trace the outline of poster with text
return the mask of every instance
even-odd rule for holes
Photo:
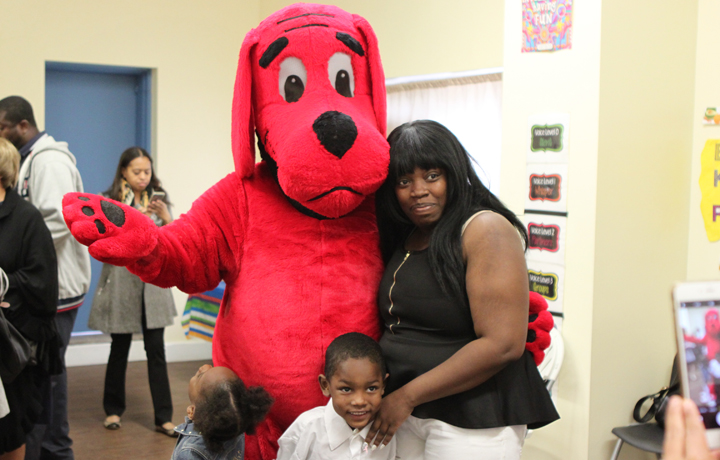
[[[547,215],[535,214],[526,212],[522,219],[528,235],[528,245],[526,253],[526,259],[535,261],[552,263],[563,266],[565,265],[565,243],[567,223],[567,218],[562,216]]]
[[[522,52],[544,52],[571,49],[572,41],[572,0],[522,0],[523,21],[522,19],[523,35]]]
[[[562,314],[563,308],[564,267],[560,265],[536,261],[527,260],[528,272],[529,289],[542,295],[548,301],[548,311]]]
[[[525,209],[556,212],[567,212],[567,165],[563,164],[557,164],[541,163],[539,164],[528,164],[526,169],[527,171],[527,185]]]
[[[718,187],[720,180],[720,140],[711,140],[706,140],[706,143],[701,154],[701,171],[699,180],[699,184],[701,191],[701,197],[700,208],[707,236],[709,241],[714,242],[720,240],[720,187]]]
[[[569,147],[568,145],[569,133],[569,114],[565,113],[547,113],[545,114],[538,114],[530,116],[528,120],[528,144],[527,163],[554,163],[567,164]]]

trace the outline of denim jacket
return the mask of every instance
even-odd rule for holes
[[[186,417],[184,423],[176,427],[175,430],[179,435],[171,460],[243,460],[244,454],[245,435],[243,434],[234,439],[227,441],[220,452],[215,454],[210,453],[205,445],[202,437],[200,433],[195,431],[193,421]]]

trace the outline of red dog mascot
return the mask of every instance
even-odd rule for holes
[[[705,346],[707,351],[706,357],[708,361],[711,373],[717,378],[714,374],[717,374],[717,362],[720,358],[717,353],[720,353],[720,317],[717,309],[711,308],[705,314],[705,336],[700,339],[693,336],[685,335],[685,341]],[[708,384],[708,388],[711,396],[717,399],[717,393],[718,391],[717,384],[713,382]],[[715,360],[715,365],[711,362]]]
[[[213,342],[213,363],[231,368],[249,385],[263,385],[276,400],[268,417],[247,440],[246,459],[275,459],[277,439],[302,411],[327,403],[317,384],[327,346],[338,335],[355,330],[379,339],[379,320],[375,298],[382,270],[372,195],[386,177],[390,151],[385,139],[386,111],[384,76],[374,33],[365,19],[330,6],[297,4],[278,11],[248,33],[241,48],[234,95],[232,133],[235,170],[198,199],[187,214],[159,230],[146,216],[131,208],[95,195],[73,194],[64,197],[64,216],[73,234],[97,260],[126,266],[145,281],[164,287],[175,286],[186,292],[201,292],[215,287],[222,278],[227,283]],[[254,133],[256,129],[264,161],[255,165]]]
[[[705,336],[700,339],[693,336],[685,335],[685,340],[688,342],[704,345],[707,350],[707,360],[719,359],[718,354],[720,351],[720,317],[717,309],[711,308],[705,314]]]
[[[276,400],[268,417],[246,441],[246,459],[275,459],[278,438],[302,411],[327,403],[317,384],[327,346],[338,335],[355,330],[379,339],[379,320],[375,297],[382,271],[372,195],[386,177],[389,160],[386,132],[386,93],[376,38],[368,22],[332,6],[295,4],[276,12],[247,34],[240,52],[233,105],[232,140],[235,170],[200,197],[187,214],[160,229],[134,208],[94,195],[69,193],[63,200],[65,219],[73,235],[100,261],[125,266],[145,281],[164,287],[176,286],[189,294],[212,289],[224,278],[226,286],[213,341],[213,363],[232,368],[249,385],[263,385]],[[534,301],[527,347],[539,362],[549,342],[547,304],[541,298]],[[254,132],[264,161],[255,165]]]

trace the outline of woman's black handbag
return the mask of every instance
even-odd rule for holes
[[[1,307],[0,309],[0,377],[4,384],[11,383],[22,371],[26,366],[34,362],[34,355],[35,351],[33,346],[5,317]]]
[[[669,399],[672,395],[680,394],[680,385],[678,373],[678,360],[676,355],[673,364],[669,386],[660,389],[657,393],[648,395],[640,399],[636,404],[633,411],[633,417],[636,422],[641,423],[647,423],[654,417],[660,427],[664,427],[665,412],[667,403]],[[644,415],[641,416],[642,408],[650,402],[650,405]]]

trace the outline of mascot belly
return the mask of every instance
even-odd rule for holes
[[[379,320],[375,298],[382,270],[372,196],[386,176],[389,159],[386,131],[385,83],[375,36],[366,20],[329,5],[295,4],[276,12],[248,33],[241,48],[233,101],[232,140],[235,171],[201,196],[187,214],[159,230],[142,214],[122,204],[89,194],[69,194],[63,199],[65,219],[74,236],[100,261],[126,266],[145,281],[165,287],[176,286],[186,292],[200,292],[215,287],[222,278],[226,281],[226,292],[221,305],[213,345],[213,362],[232,368],[249,385],[263,385],[276,400],[268,417],[247,440],[246,459],[275,459],[278,437],[301,412],[326,403],[317,384],[327,345],[340,334],[357,330],[379,339]],[[255,134],[264,161],[255,166]]]
[[[260,216],[272,212],[262,218],[263,225],[253,225],[251,217],[244,236],[242,263],[254,270],[240,270],[236,279],[229,282],[214,336],[213,358],[216,364],[231,367],[249,385],[262,385],[276,400],[267,421],[274,440],[305,410],[325,404],[327,400],[318,389],[317,378],[323,371],[324,351],[334,338],[348,331],[358,331],[379,339],[379,324],[375,298],[383,263],[374,249],[378,243],[372,201],[365,202],[343,219],[321,220],[300,214],[277,192],[278,186],[261,162],[254,177],[246,183],[248,216]]]

